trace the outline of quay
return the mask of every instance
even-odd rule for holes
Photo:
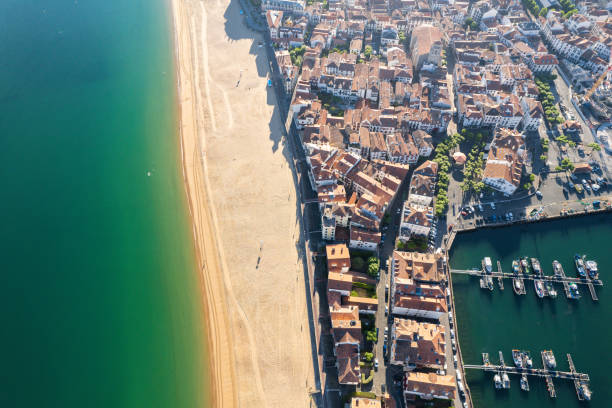
[[[532,368],[508,366],[505,364],[502,351],[499,351],[500,365],[491,364],[488,357],[488,353],[483,353],[483,365],[464,364],[464,369],[473,369],[482,370],[486,372],[493,372],[499,374],[514,374],[522,376],[531,376],[544,378],[546,382],[548,391],[552,398],[556,398],[556,392],[554,387],[553,378],[570,380],[574,382],[578,400],[589,400],[591,393],[588,387],[590,379],[588,374],[577,372],[570,354],[567,355],[570,371],[566,372],[557,370],[552,370],[545,368]],[[542,358],[543,367],[546,367],[543,356]]]
[[[576,284],[587,285],[591,294],[593,301],[599,301],[594,286],[603,286],[603,282],[599,279],[581,278],[568,277],[564,274],[559,276],[543,275],[529,275],[523,274],[519,277],[512,273],[496,271],[487,274],[480,270],[476,269],[461,270],[457,269],[450,269],[450,272],[454,274],[462,274],[466,275],[477,276],[481,278],[481,282],[485,279],[494,277],[501,279],[540,280],[544,282],[558,283],[562,283],[567,297],[571,298],[569,286],[570,283]],[[523,290],[521,294],[525,293],[524,284],[522,286]],[[484,288],[488,286],[483,287],[482,282],[480,286]],[[488,289],[492,289],[489,285]]]

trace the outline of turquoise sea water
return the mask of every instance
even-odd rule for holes
[[[505,282],[505,290],[501,293],[497,284],[493,293],[480,289],[477,278],[455,275],[453,279],[460,342],[465,363],[482,364],[481,352],[489,352],[493,362],[498,363],[498,350],[503,350],[506,363],[512,364],[511,350],[515,348],[530,350],[535,366],[542,367],[540,350],[550,349],[554,351],[559,369],[568,370],[566,352],[571,354],[577,369],[590,375],[593,395],[590,403],[578,403],[572,381],[554,380],[557,393],[556,401],[550,398],[543,379],[529,378],[531,392],[526,393],[520,390],[519,377],[511,377],[512,384],[509,391],[494,390],[492,374],[467,371],[468,381],[476,407],[521,407],[526,408],[547,407],[566,408],[583,406],[596,407],[610,407],[612,399],[612,378],[609,371],[612,366],[612,326],[612,300],[609,288],[612,283],[612,257],[610,251],[610,241],[612,237],[612,218],[609,214],[571,219],[468,233],[457,237],[450,257],[451,267],[459,269],[477,267],[484,256],[490,256],[494,262],[499,258],[505,271],[510,271],[512,259],[522,256],[538,257],[545,272],[552,275],[552,261],[556,259],[561,262],[568,276],[576,276],[573,260],[574,253],[587,254],[589,258],[597,260],[605,287],[597,289],[599,302],[592,302],[586,285],[579,288],[583,298],[577,301],[566,300],[562,285],[557,285],[558,299],[537,298],[532,281],[526,281],[527,294],[520,297],[513,293],[510,280]]]
[[[0,310],[2,329],[0,340],[0,407],[184,407],[207,406],[208,388],[203,311],[179,162],[170,10],[165,0],[4,0],[0,2],[0,192],[1,235]]]

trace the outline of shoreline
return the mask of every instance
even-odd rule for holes
[[[209,200],[208,188],[203,166],[197,116],[197,99],[195,85],[193,81],[195,77],[192,52],[194,45],[185,8],[184,0],[168,0],[173,37],[178,123],[179,127],[178,132],[181,160],[181,168],[192,228],[194,248],[198,267],[201,271],[198,275],[204,311],[208,354],[207,356],[210,395],[209,401],[213,407],[237,407],[237,398],[232,341],[228,331],[230,326],[226,301],[220,247],[216,239]]]

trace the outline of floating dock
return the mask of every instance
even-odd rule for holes
[[[569,282],[565,280],[566,276],[562,265],[559,262],[559,276],[564,279],[562,282],[566,296],[568,299],[572,299],[572,298],[569,286]],[[554,261],[553,263],[553,270],[554,268]]]
[[[556,398],[556,392],[552,378],[570,380],[574,382],[578,400],[590,400],[591,394],[589,387],[590,377],[586,374],[577,372],[570,354],[567,355],[570,371],[566,372],[557,370],[551,370],[547,368],[542,354],[543,368],[531,368],[506,366],[504,361],[502,352],[499,350],[500,365],[494,365],[490,363],[488,353],[482,353],[483,359],[483,365],[476,365],[464,364],[464,369],[477,369],[502,375],[504,374],[516,374],[522,376],[532,376],[544,378],[546,382],[548,391],[551,398]]]
[[[543,285],[544,296],[551,296],[545,284],[562,283],[567,298],[572,299],[569,284],[583,285],[587,285],[593,301],[598,301],[595,286],[603,286],[603,282],[599,279],[592,279],[587,276],[586,278],[581,278],[567,277],[561,265],[559,274],[552,275],[539,275],[522,273],[518,275],[511,273],[507,273],[502,271],[500,262],[497,260],[498,270],[490,273],[486,273],[483,266],[482,270],[474,269],[466,270],[450,269],[450,273],[471,275],[480,277],[480,288],[493,290],[493,278],[497,278],[500,288],[503,289],[503,279],[512,279],[515,293],[520,295],[526,293],[524,280],[538,280],[542,281]],[[519,285],[523,290],[515,289]]]

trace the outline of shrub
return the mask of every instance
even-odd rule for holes
[[[372,285],[362,282],[353,282],[352,286],[368,290],[375,290],[375,287]]]
[[[601,146],[598,144],[594,142],[589,144],[588,143],[588,147],[590,147],[594,150],[597,151],[601,151]]]
[[[367,362],[371,362],[373,358],[373,353],[371,352],[365,352],[362,354],[364,358]]]
[[[369,264],[368,267],[367,274],[374,277],[378,275],[379,265],[377,264]]]

